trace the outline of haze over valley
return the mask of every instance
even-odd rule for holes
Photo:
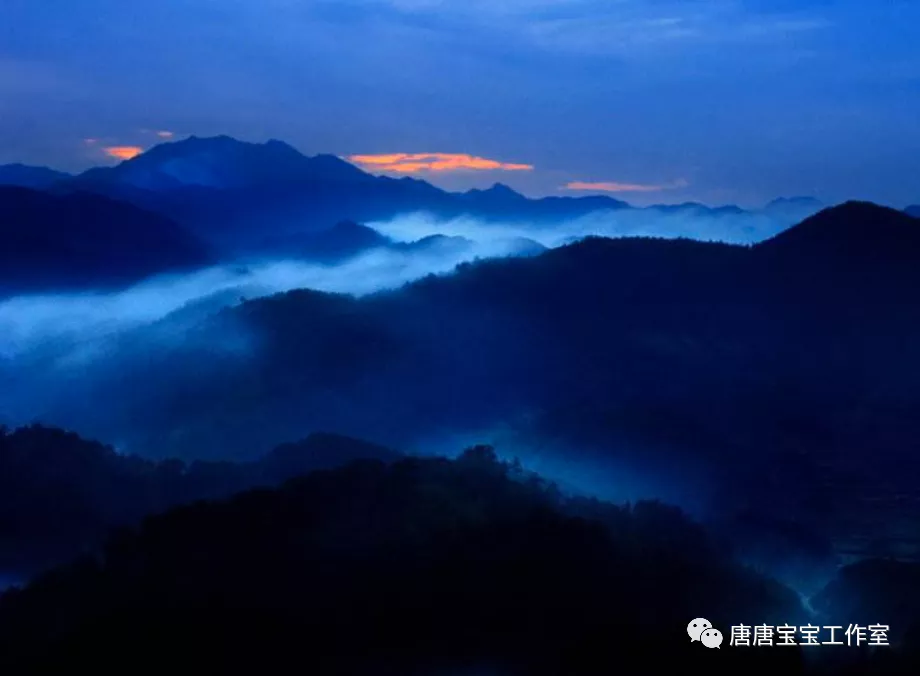
[[[912,676],[920,672],[920,140],[916,3],[843,0],[565,1],[271,0],[43,3],[7,0],[0,12],[0,671],[15,675],[189,669],[207,674],[302,672],[338,676],[576,676],[693,671],[713,675]],[[821,652],[806,645],[819,629]]]

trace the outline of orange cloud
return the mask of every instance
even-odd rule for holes
[[[680,179],[672,183],[656,185],[652,184],[637,184],[614,182],[583,182],[579,181],[571,182],[565,185],[563,189],[579,191],[604,192],[617,193],[640,192],[657,192],[686,187],[690,184],[684,179]]]
[[[396,154],[354,155],[347,158],[351,162],[371,171],[408,174],[427,172],[445,172],[470,170],[477,171],[490,170],[513,171],[529,171],[534,169],[533,165],[524,164],[506,163],[466,154],[434,153],[421,153],[417,154],[397,153]]]
[[[112,146],[103,148],[103,150],[108,156],[123,160],[130,160],[139,155],[143,152],[143,148],[135,146]]]

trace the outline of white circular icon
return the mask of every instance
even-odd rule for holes
[[[698,618],[693,620],[688,624],[687,631],[693,642],[699,641],[703,632],[708,629],[712,628],[712,624],[707,620],[702,618]]]
[[[723,641],[723,637],[720,631],[713,628],[709,628],[702,632],[700,641],[708,648],[719,648]]]

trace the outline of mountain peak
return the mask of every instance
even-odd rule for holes
[[[226,135],[211,137],[191,136],[183,140],[160,144],[135,158],[106,171],[105,180],[148,190],[167,190],[190,186],[223,189],[249,188],[263,186],[281,186],[305,183],[356,181],[370,178],[357,167],[331,155],[306,156],[292,146],[275,138],[263,143],[252,143],[238,140]],[[93,175],[94,180],[100,178],[98,170]]]
[[[519,200],[526,199],[525,197],[508,186],[498,182],[486,189],[473,189],[464,194],[470,197],[485,197],[491,199],[512,199]]]
[[[796,196],[792,197],[781,197],[773,200],[767,204],[767,209],[778,207],[793,206],[815,206],[820,207],[824,205],[816,198],[808,196]]]
[[[509,196],[514,196],[521,197],[520,193],[517,192],[505,184],[499,182],[495,182],[489,189],[485,191],[492,194],[497,194]]]
[[[782,250],[808,255],[836,256],[854,259],[869,256],[898,258],[920,255],[920,226],[915,219],[900,211],[868,202],[850,201],[843,204],[823,210],[771,239],[759,244],[756,248],[775,251]]]

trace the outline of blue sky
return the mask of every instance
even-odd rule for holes
[[[854,197],[900,206],[920,200],[920,2],[910,0],[229,0],[4,0],[0,5],[0,162],[20,161],[72,170],[113,162],[101,149],[110,146],[150,146],[161,140],[156,131],[204,136],[225,133],[250,141],[282,138],[307,153],[349,155],[453,153],[466,154],[533,170],[419,170],[418,175],[454,190],[502,181],[528,194],[577,194],[566,185],[608,190],[633,203],[696,201],[753,205],[781,195],[814,195],[830,203]]]

